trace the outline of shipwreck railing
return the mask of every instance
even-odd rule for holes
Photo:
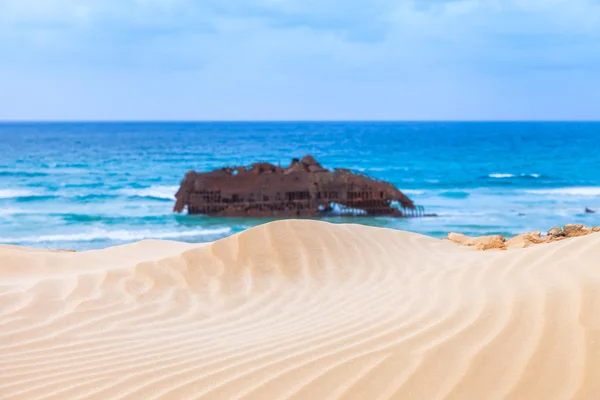
[[[319,212],[333,212],[334,205],[338,205],[338,212],[342,215],[347,215],[371,217],[390,215],[390,209],[389,204],[375,204],[379,201],[369,201],[369,205],[363,202],[347,201],[330,201],[328,211],[319,208],[319,204],[323,205],[323,202],[318,202],[313,199],[291,200],[286,199],[279,201],[250,201],[230,202],[226,203],[222,202],[204,202],[188,205],[188,212],[195,214],[203,214],[208,215],[223,212],[230,207],[241,209],[260,211],[301,211],[306,212],[310,210],[319,210]],[[425,216],[424,206],[417,206],[411,208],[398,205],[395,209],[405,218],[419,218]]]

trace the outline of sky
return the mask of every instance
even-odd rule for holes
[[[0,0],[0,120],[600,120],[600,0]]]

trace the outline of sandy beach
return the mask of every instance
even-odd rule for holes
[[[336,225],[323,222],[290,220],[269,223],[205,245],[152,240],[87,252],[39,250],[5,245],[0,247],[0,399],[82,398],[113,399],[195,398],[302,399],[599,399],[600,391],[600,233],[522,249],[480,252],[445,241],[413,233],[356,225]]]

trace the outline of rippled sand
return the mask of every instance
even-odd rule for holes
[[[210,244],[194,245],[172,242],[149,241],[97,251],[69,253],[0,246],[0,399],[69,398],[122,399],[183,398],[322,399],[348,398],[363,399],[395,398],[402,399],[600,399],[600,233],[521,250],[483,253],[417,234],[355,225],[336,225],[312,221],[280,221],[261,226]]]

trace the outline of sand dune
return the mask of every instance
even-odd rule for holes
[[[0,246],[0,399],[43,398],[152,399],[156,398],[347,399],[600,399],[600,233],[526,249],[482,253],[416,234],[354,225],[336,225],[311,221],[281,221],[257,227],[211,244],[194,245],[171,242],[148,241],[96,251],[69,253]]]

